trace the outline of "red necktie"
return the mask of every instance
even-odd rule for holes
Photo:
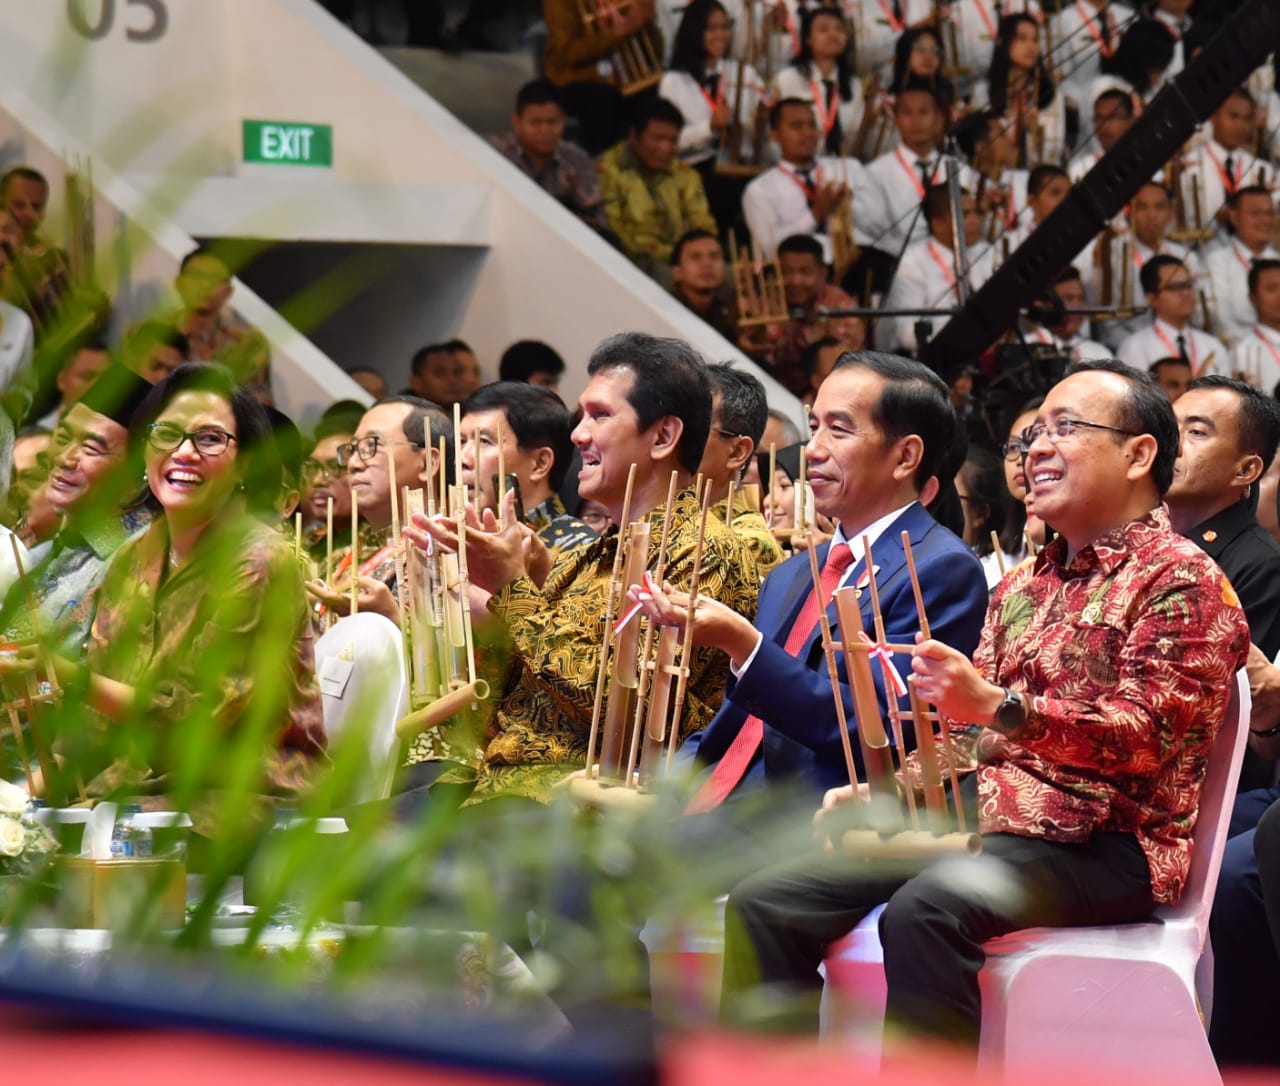
[[[702,813],[720,806],[743,778],[763,740],[763,722],[758,716],[747,716],[738,733],[707,779],[685,808],[686,815]],[[784,645],[784,651],[793,656],[797,656],[812,634],[841,579],[853,560],[853,554],[846,542],[831,546],[819,579],[822,606],[820,610],[817,595],[811,590],[796,617]]]

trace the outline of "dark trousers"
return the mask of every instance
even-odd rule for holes
[[[1097,832],[1086,844],[1066,844],[1005,834],[984,835],[982,857],[938,861],[914,876],[839,857],[817,857],[765,871],[739,884],[730,894],[727,914],[722,1012],[727,1021],[774,1030],[816,1029],[821,980],[816,971],[830,945],[855,927],[875,905],[888,902],[879,922],[888,991],[886,1024],[976,1046],[980,1034],[981,1006],[978,976],[985,959],[984,941],[1025,927],[1112,924],[1143,920],[1153,909],[1149,870],[1144,854],[1133,835]]]
[[[1280,804],[1274,789],[1261,789],[1239,795],[1233,809],[1231,828],[1250,827],[1231,836],[1226,845],[1210,920],[1210,939],[1214,957],[1214,995],[1209,1037],[1214,1056],[1220,1064],[1280,1064],[1280,1042],[1276,1040],[1275,1013],[1270,997],[1280,980],[1280,958],[1272,933],[1280,930],[1280,924],[1269,928],[1269,910],[1280,923]]]

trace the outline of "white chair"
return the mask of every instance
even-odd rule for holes
[[[321,688],[324,718],[330,749],[340,766],[348,759],[357,759],[364,764],[357,783],[345,799],[353,804],[389,796],[399,753],[395,724],[409,709],[409,696],[402,632],[397,625],[383,616],[370,612],[342,618],[320,637],[315,646],[316,666]]]
[[[982,972],[983,1013],[980,1060],[988,1072],[1011,1079],[1052,1066],[1141,1070],[1141,1081],[1221,1083],[1204,1027],[1211,1005],[1212,952],[1207,940],[1208,924],[1247,735],[1251,698],[1246,672],[1239,671],[1225,722],[1209,755],[1187,884],[1177,907],[1159,907],[1152,922],[1109,927],[1027,929],[987,943],[987,963]],[[885,988],[877,909],[831,951],[825,964],[824,1032],[840,1034],[877,1015],[883,1020]],[[859,1043],[866,1044],[867,1033],[858,1032]]]

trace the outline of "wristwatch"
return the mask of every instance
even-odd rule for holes
[[[1021,694],[1009,688],[1004,688],[1004,698],[993,715],[993,722],[1000,731],[1007,733],[1015,732],[1024,725],[1026,718],[1026,704]]]

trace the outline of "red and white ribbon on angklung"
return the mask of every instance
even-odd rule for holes
[[[616,621],[614,629],[615,634],[621,631],[635,616],[641,610],[643,603],[653,599],[653,595],[658,589],[649,572],[645,571],[643,578],[643,587],[637,592],[637,601],[628,608]]]
[[[885,677],[886,684],[892,684],[898,698],[908,695],[908,689],[904,681],[892,662],[893,654],[886,643],[880,643],[872,646],[869,652],[870,657],[880,661]]]

